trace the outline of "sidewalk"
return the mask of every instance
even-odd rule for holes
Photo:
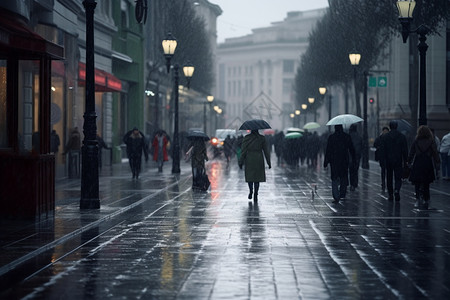
[[[445,263],[450,257],[450,182],[440,180],[432,184],[432,202],[430,211],[414,211],[414,187],[406,181],[402,188],[400,202],[389,202],[381,190],[378,164],[370,162],[370,170],[360,170],[359,187],[338,204],[332,204],[331,185],[328,170],[301,167],[296,169],[275,167],[266,170],[267,182],[261,184],[258,206],[247,200],[248,188],[234,160],[228,167],[221,160],[210,160],[207,165],[212,188],[207,194],[191,191],[191,172],[189,164],[182,162],[180,176],[172,176],[170,161],[161,175],[154,166],[144,171],[139,181],[132,180],[127,163],[102,170],[100,180],[101,210],[79,210],[79,181],[65,180],[57,182],[57,207],[54,220],[24,227],[11,224],[1,237],[0,296],[5,287],[13,286],[4,296],[56,299],[104,298],[225,299],[377,299],[448,298],[450,269]],[[15,275],[34,279],[18,283],[13,281]]]
[[[11,270],[36,256],[109,219],[126,212],[151,198],[155,197],[181,182],[189,181],[191,177],[191,166],[185,163],[181,162],[181,173],[177,175],[171,174],[171,160],[164,165],[163,173],[158,173],[156,164],[150,160],[147,164],[143,165],[143,171],[139,180],[132,180],[128,162],[102,168],[99,173],[99,195],[101,206],[99,210],[79,210],[81,179],[56,179],[55,204],[55,211],[54,218],[35,222],[23,220],[2,220],[0,234],[1,253],[0,258],[0,278]],[[125,198],[124,193],[128,194]]]

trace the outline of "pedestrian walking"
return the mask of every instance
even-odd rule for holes
[[[389,125],[390,130],[382,139],[386,164],[386,176],[387,182],[386,182],[388,193],[388,200],[393,201],[395,195],[395,201],[400,201],[400,191],[402,183],[402,177],[403,169],[407,167],[408,149],[406,137],[396,129],[399,127],[397,121],[391,121]]]
[[[233,149],[233,142],[230,135],[227,135],[227,136],[224,140],[223,148],[225,157],[228,165],[229,161],[230,162]]]
[[[382,192],[384,193],[386,190],[386,161],[382,138],[389,132],[389,128],[387,127],[383,127],[382,129],[382,133],[375,139],[374,144],[375,149],[376,147],[375,156],[375,160],[378,161],[381,169],[381,176]]]
[[[358,133],[357,128],[357,124],[352,124],[349,129],[349,135],[350,135],[355,152],[355,157],[349,163],[350,190],[353,191],[358,187],[358,172],[359,170],[362,151],[362,138],[360,134]]]
[[[355,152],[350,135],[344,132],[342,125],[335,125],[335,132],[328,137],[324,161],[324,166],[326,169],[329,163],[331,166],[332,194],[334,200],[333,203],[338,203],[340,200],[345,198],[348,184],[348,177],[349,159],[355,160]]]
[[[277,166],[281,166],[282,162],[283,147],[284,135],[284,134],[281,130],[280,132],[276,133],[274,137],[274,147],[275,153],[277,157]]]
[[[67,153],[68,174],[69,178],[78,178],[80,177],[81,147],[81,136],[77,126],[71,131],[69,139],[65,146],[64,152],[61,154],[66,155]]]
[[[271,162],[266,140],[264,136],[260,135],[257,130],[251,130],[251,133],[245,136],[242,143],[242,151],[239,160],[239,167],[245,166],[245,180],[248,184],[249,188],[249,192],[248,199],[253,199],[256,203],[258,200],[258,193],[260,182],[266,182],[264,156],[270,170],[271,166]]]
[[[58,134],[57,134],[56,130],[52,130],[51,133],[50,139],[51,151],[52,153],[57,154],[59,150],[60,143],[60,139]]]
[[[194,139],[192,142],[192,146],[188,152],[191,151],[190,155],[193,179],[193,186],[192,184],[193,189],[203,190],[204,191],[208,189],[210,184],[206,172],[205,165],[205,161],[208,161],[207,152],[206,148],[205,141],[201,139]]]
[[[408,158],[408,165],[410,165],[411,170],[409,179],[415,186],[416,202],[414,206],[415,208],[424,209],[428,209],[430,198],[430,194],[429,185],[436,179],[435,175],[439,169],[440,165],[440,160],[433,134],[427,126],[423,125],[418,128],[416,137],[411,146]]]
[[[79,130],[78,132],[78,127],[76,127],[71,131],[70,136],[68,141],[66,144],[65,149],[63,154],[68,153],[70,154],[70,151],[74,151],[72,150],[79,151],[81,148],[81,138]]]
[[[148,159],[148,153],[144,135],[136,126],[131,131],[127,132],[123,138],[123,140],[127,147],[126,149],[130,167],[132,172],[132,178],[138,180],[141,169],[141,163],[142,153],[144,153],[146,162]]]
[[[153,160],[157,162],[158,167],[158,171],[161,172],[163,171],[163,163],[168,160],[168,153],[167,151],[168,139],[164,131],[162,130],[158,130],[152,142],[153,152]]]
[[[102,167],[102,149],[110,150],[111,148],[112,147],[108,147],[104,140],[97,134],[96,139],[97,137],[98,149],[98,163],[100,170]]]
[[[444,136],[443,137],[441,141],[439,152],[440,152],[442,169],[441,167],[441,171],[442,177],[445,180],[450,180],[450,132]]]

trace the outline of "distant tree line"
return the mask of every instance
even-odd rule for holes
[[[348,54],[355,50],[362,55],[358,70],[369,70],[378,64],[384,56],[386,47],[390,42],[393,36],[398,36],[401,31],[396,4],[397,0],[329,0],[329,8],[323,17],[317,24],[310,34],[309,39],[309,45],[305,53],[301,57],[301,61],[296,73],[295,86],[297,105],[307,104],[307,98],[316,96],[318,92],[318,87],[335,85],[343,87],[347,98],[349,84],[353,79],[353,68],[349,61]],[[448,0],[418,0],[414,13],[414,21],[411,28],[417,28],[419,24],[424,24],[430,28],[430,34],[434,34],[437,30],[450,16],[450,5]],[[412,82],[410,102],[412,113],[417,119],[417,108],[418,98],[417,83]],[[417,61],[417,36],[411,33],[409,41],[411,44],[410,48]],[[360,96],[364,83],[362,76],[358,76],[355,89]],[[358,95],[355,101],[356,114],[361,116],[361,103]],[[310,109],[315,109],[321,106],[323,98],[318,97]],[[418,78],[418,66],[416,70],[412,69],[411,78]]]

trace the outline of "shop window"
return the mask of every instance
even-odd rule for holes
[[[21,152],[28,151],[32,151],[39,152],[39,73],[39,61],[23,60],[19,60],[19,72],[18,101],[18,118],[19,122],[18,127],[18,137],[19,149]]]

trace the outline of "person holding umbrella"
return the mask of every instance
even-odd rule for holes
[[[258,133],[258,129],[269,129],[270,127],[268,123],[262,120],[250,120],[243,123],[239,130],[251,130],[251,133],[244,137],[242,144],[242,152],[239,161],[239,166],[241,169],[245,165],[245,180],[248,184],[249,188],[249,192],[248,199],[252,199],[256,203],[258,200],[258,193],[260,182],[266,182],[264,162],[264,156],[270,170],[271,164],[270,156],[266,140],[264,136]]]
[[[326,149],[323,168],[327,168],[329,163],[331,166],[332,194],[334,199],[333,203],[339,203],[339,199],[345,198],[347,189],[348,181],[349,155],[353,161],[355,158],[355,152],[350,135],[344,132],[342,124],[335,125],[335,132],[329,136]]]
[[[192,173],[193,177],[193,189],[201,190],[206,191],[209,187],[210,183],[205,169],[205,161],[208,161],[207,152],[205,142],[209,140],[209,138],[206,134],[201,131],[194,131],[189,133],[187,137],[188,140],[191,141],[191,146],[186,154],[186,157],[191,160]]]
[[[129,160],[130,167],[132,171],[132,179],[138,179],[141,168],[141,160],[142,154],[144,152],[145,160],[148,161],[148,157],[147,146],[145,140],[144,134],[135,126],[131,131],[127,132],[123,138],[123,142],[125,143],[127,147],[126,149]]]

